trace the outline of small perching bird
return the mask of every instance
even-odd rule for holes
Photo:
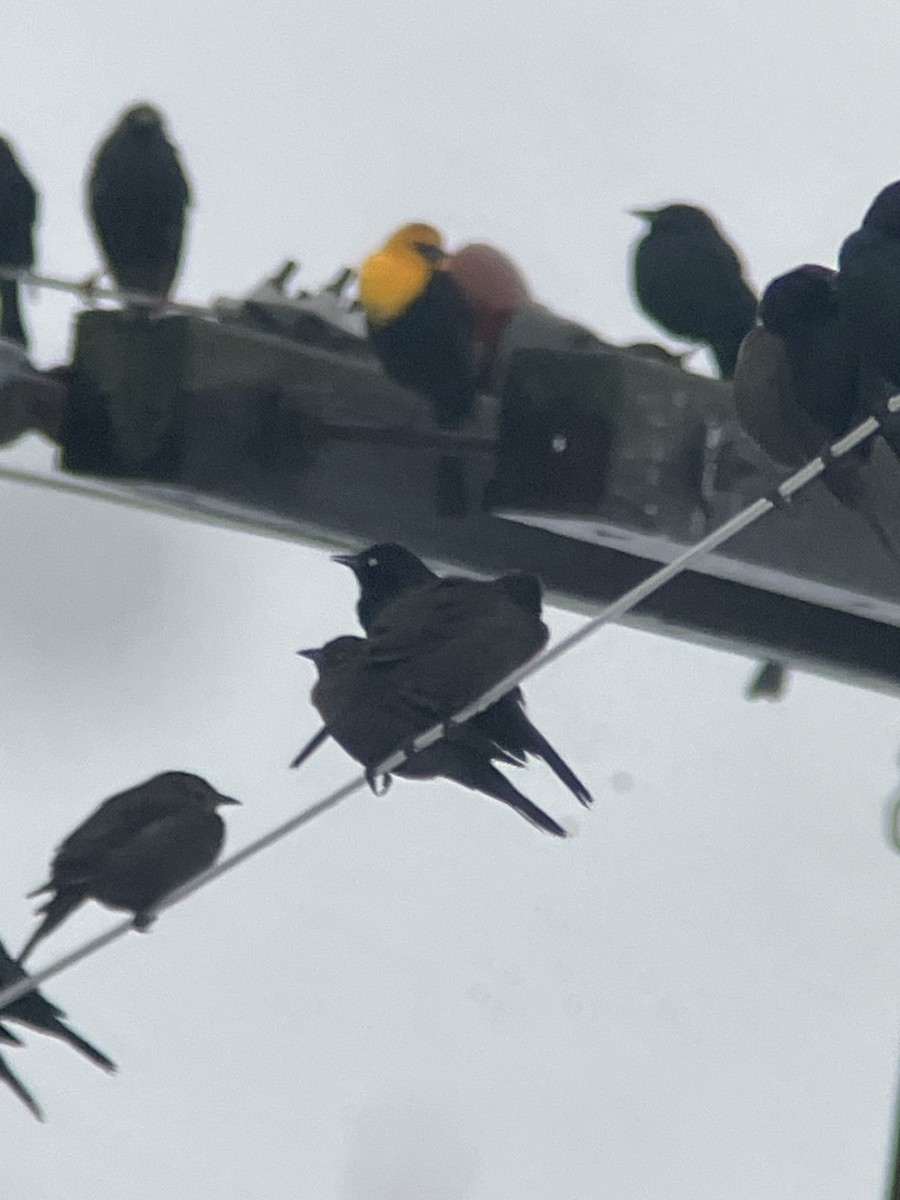
[[[151,104],[141,103],[129,108],[94,154],[87,182],[89,214],[108,269],[120,289],[149,293],[162,301],[170,294],[181,262],[187,208],[191,202],[191,191],[177,151],[168,138],[163,115]]]
[[[741,341],[755,323],[757,299],[744,278],[741,261],[710,215],[700,208],[685,204],[672,204],[656,210],[632,210],[632,214],[647,222],[649,230],[636,246],[633,264],[633,286],[639,305],[650,318],[669,333],[687,340],[708,345],[714,357],[722,378],[732,378]]]
[[[18,161],[10,143],[5,138],[0,138],[0,266],[29,269],[34,266],[35,256],[33,238],[38,209],[38,198],[36,190]],[[0,336],[28,348],[28,339],[21,313],[19,283],[15,280],[2,280],[0,284]]]
[[[462,602],[467,592],[476,610],[483,604],[483,584],[479,581],[447,577],[457,583],[445,582],[411,551],[392,542],[372,546],[354,555],[334,555],[333,560],[351,568],[361,588],[356,611],[364,631],[378,640],[379,632],[396,624],[398,610],[391,607],[400,596],[408,596],[410,607],[434,605],[451,586]],[[592,795],[526,715],[523,692],[516,687],[471,720],[476,729],[517,761],[524,763],[530,755],[542,758],[577,799],[586,806],[592,802]],[[540,618],[541,604],[539,590],[529,597],[524,613],[526,626],[530,626],[536,644],[540,635],[534,617]]]
[[[363,262],[359,274],[359,299],[366,317],[370,341],[386,373],[397,382],[430,399],[440,429],[456,430],[472,413],[477,394],[489,388],[500,339],[515,312],[531,301],[528,285],[512,260],[488,244],[473,243],[452,254],[446,249],[442,234],[430,224],[415,222],[403,226]],[[440,516],[463,516],[468,508],[460,459],[445,454],[437,463],[436,510]]]
[[[298,652],[315,664],[319,675],[310,697],[332,737],[355,759],[365,766],[371,785],[375,789],[374,770],[391,754],[441,719],[440,711],[432,707],[433,698],[416,690],[415,661],[394,663],[377,660],[367,639],[345,635],[322,647]],[[448,736],[415,753],[395,771],[400,776],[413,779],[447,778],[502,801],[537,827],[557,837],[566,837],[565,830],[519,791],[493,765],[494,760],[517,766],[517,762],[470,724],[454,728]]]
[[[864,419],[868,406],[866,398],[871,389],[882,390],[879,379],[866,372],[861,337],[845,307],[837,272],[816,264],[804,264],[772,280],[764,291],[759,310],[760,323],[748,333],[741,346],[734,379],[733,395],[737,417],[746,431],[776,463],[793,468],[801,466]],[[871,441],[851,453],[827,463],[822,479],[835,499],[864,519],[894,563],[900,564],[900,548],[878,510],[860,468],[871,454]]]
[[[216,808],[240,802],[222,794],[197,775],[170,770],[106,800],[59,846],[51,863],[51,880],[30,894],[55,893],[38,911],[44,918],[21,952],[20,962],[83,901],[93,898],[108,907],[134,912],[136,929],[147,928],[161,899],[214,863],[224,842],[225,826]]]

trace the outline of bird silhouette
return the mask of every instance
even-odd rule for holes
[[[732,378],[741,341],[754,324],[757,299],[744,278],[741,261],[710,215],[698,207],[684,204],[672,204],[656,210],[634,210],[632,214],[648,222],[649,230],[636,246],[633,264],[633,286],[640,307],[654,321],[674,336],[709,345],[723,378]]]
[[[121,289],[150,293],[162,300],[170,294],[180,265],[187,209],[191,202],[191,191],[176,149],[168,139],[163,116],[153,105],[142,103],[129,108],[97,150],[88,175],[88,211],[109,271]]]
[[[206,780],[189,773],[171,771],[156,776],[105,801],[59,846],[51,863],[51,880],[30,894],[54,893],[38,911],[44,918],[19,955],[23,962],[36,945],[86,899],[92,898],[109,907],[134,912],[136,929],[145,929],[153,917],[155,907],[164,896],[211,865],[219,855],[226,830],[216,807],[240,802],[217,792]]]

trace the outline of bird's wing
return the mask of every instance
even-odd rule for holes
[[[183,798],[171,789],[142,784],[109,798],[59,846],[53,861],[53,884],[74,885],[90,878],[99,863],[108,853],[129,843],[136,835],[155,823],[181,813],[184,808]]]

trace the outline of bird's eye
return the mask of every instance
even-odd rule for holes
[[[366,561],[366,565],[370,567],[374,567],[378,566],[378,559],[375,557],[369,557]]]

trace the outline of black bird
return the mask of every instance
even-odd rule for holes
[[[882,419],[882,433],[896,455],[900,456],[900,415],[885,414],[884,399],[900,389],[900,180],[884,188],[869,207],[860,229],[845,239],[839,255],[838,292],[842,309],[858,338],[861,352],[864,390],[864,409]]]
[[[408,597],[409,612],[416,606],[435,602],[454,580],[467,592],[470,585],[483,586],[476,581],[450,576],[443,581],[410,551],[394,543],[386,543],[373,546],[355,555],[335,555],[334,560],[353,569],[360,586],[357,614],[366,634],[375,639],[398,620],[405,620],[404,612],[393,604],[400,597]],[[588,790],[526,715],[524,698],[521,688],[517,687],[472,719],[471,724],[481,733],[518,761],[524,763],[530,755],[543,759],[581,804],[589,805],[593,798]],[[536,597],[526,591],[525,611],[531,621],[540,616],[540,591]]]
[[[732,378],[741,341],[754,324],[757,300],[744,278],[741,261],[712,218],[702,209],[684,204],[672,204],[657,210],[635,210],[632,214],[648,222],[650,229],[637,245],[633,265],[633,284],[638,302],[646,314],[670,334],[709,345],[723,378]]]
[[[741,424],[775,462],[793,468],[800,467],[830,443],[843,436],[864,418],[866,387],[857,330],[844,310],[838,273],[821,265],[805,264],[773,280],[765,290],[759,309],[760,325],[749,332],[741,347],[734,381],[734,404]],[[837,500],[863,517],[892,559],[900,563],[900,551],[878,514],[859,468],[872,451],[868,441],[855,451],[827,464],[822,479]]]
[[[422,393],[432,401],[438,426],[443,429],[455,429],[471,415],[479,387],[479,378],[474,313],[459,284],[446,268],[449,258],[440,232],[425,223],[411,223],[396,231],[379,250],[367,257],[359,272],[359,298],[366,316],[369,339],[386,373],[397,382]],[[468,510],[464,471],[459,459],[451,455],[440,455],[436,468],[435,511],[442,516],[463,517]]]
[[[63,1020],[66,1014],[36,989],[12,1001],[0,1010],[1,1015],[38,1031],[58,1038],[67,1043],[97,1065],[110,1073],[115,1072],[116,1066],[107,1056],[67,1026]],[[0,942],[0,991],[27,977],[27,973],[7,952],[2,942]]]
[[[0,266],[32,268],[35,260],[33,236],[37,215],[38,198],[36,190],[19,163],[8,141],[0,137]],[[0,284],[0,336],[18,343],[27,348],[28,340],[21,314],[19,300],[19,283],[15,280],[2,280]]]
[[[128,109],[95,154],[88,178],[88,209],[110,274],[121,289],[150,293],[162,299],[170,294],[180,264],[187,208],[191,202],[191,192],[176,149],[168,139],[162,114],[154,107],[143,102]]]
[[[85,900],[92,898],[109,907],[135,913],[135,928],[144,929],[152,920],[155,907],[163,897],[214,863],[224,842],[225,825],[215,809],[222,804],[236,804],[240,802],[217,792],[208,782],[196,775],[174,771],[160,774],[103,802],[57,849],[51,865],[51,879],[29,896],[51,891],[55,894],[37,911],[45,916],[19,956],[22,962],[37,944]]]
[[[410,688],[406,664],[380,660],[373,656],[371,642],[359,637],[339,637],[321,648],[299,652],[315,664],[320,675],[310,695],[330,734],[355,759],[365,766],[374,789],[373,770],[388,756],[449,713],[430,706],[428,697]],[[413,779],[444,777],[497,799],[513,808],[533,824],[556,837],[566,837],[565,830],[519,791],[492,765],[495,760],[515,765],[514,760],[468,724],[453,730],[447,737],[414,754],[395,773]]]
[[[42,1110],[33,1096],[11,1069],[1,1054],[0,1056],[0,1078],[28,1108],[37,1119],[43,1121],[44,1117]],[[23,1046],[21,1040],[5,1026],[0,1023],[0,1044],[18,1047]]]

